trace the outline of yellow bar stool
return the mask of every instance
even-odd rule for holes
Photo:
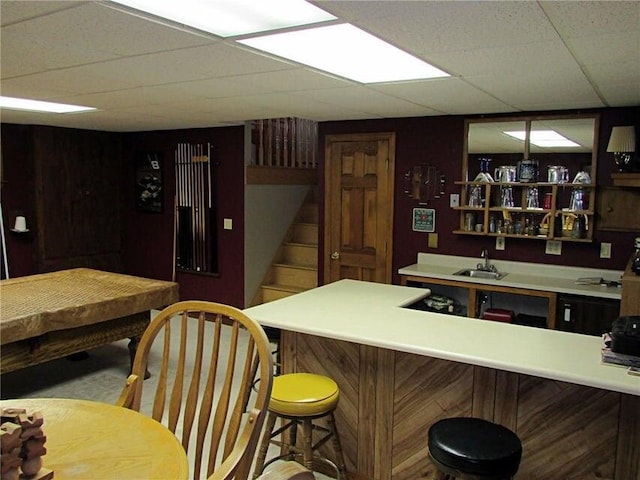
[[[333,379],[322,375],[306,373],[292,373],[274,377],[265,430],[256,462],[253,479],[257,478],[268,465],[280,459],[292,460],[297,456],[302,456],[304,466],[310,470],[314,469],[314,462],[322,462],[331,466],[336,472],[338,480],[347,478],[345,464],[333,413],[339,400],[339,387]],[[317,449],[326,443],[331,438],[335,454],[335,463],[317,453]],[[270,459],[265,463],[268,448],[271,443],[281,447],[282,454]],[[297,446],[297,431],[300,423],[303,431],[301,446]],[[319,431],[323,435],[315,444],[312,437],[313,430]],[[326,417],[327,427],[321,426],[313,421]],[[277,418],[284,418],[284,423],[280,428],[274,429]],[[283,436],[282,442],[274,439],[289,430],[289,441]]]

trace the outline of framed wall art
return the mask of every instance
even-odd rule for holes
[[[162,213],[163,209],[163,188],[162,165],[162,153],[158,152],[137,152],[135,160],[135,195],[136,209],[141,212]]]
[[[431,233],[435,231],[435,209],[419,208],[414,208],[413,211],[412,223],[412,227],[413,231],[422,232],[427,232]]]

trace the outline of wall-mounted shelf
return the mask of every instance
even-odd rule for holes
[[[475,206],[463,205],[453,208],[461,213],[461,220],[460,229],[454,231],[454,234],[499,236],[513,238],[525,238],[535,240],[555,240],[575,242],[591,242],[593,234],[595,195],[595,184],[583,184],[538,182],[534,183],[512,182],[483,182],[456,181],[455,184],[461,186],[463,203],[467,203],[470,196],[468,190],[476,186],[481,186],[483,191],[482,201],[484,206]],[[490,222],[492,216],[495,222],[508,220],[513,223],[519,221],[523,230],[525,221],[543,225],[543,231],[533,234],[525,231],[521,233],[501,231],[491,231]],[[546,194],[551,194],[551,208],[525,208],[525,199],[527,190],[534,187],[538,189],[539,194],[542,198]],[[567,207],[571,192],[579,188],[585,192],[584,198],[586,209],[572,210]],[[583,236],[577,238],[572,235],[571,228],[574,218],[579,215],[586,216],[586,228]],[[513,190],[514,202],[514,207],[505,207],[500,205],[500,190],[505,187],[509,187]],[[475,214],[476,218],[473,231],[465,229],[465,222],[464,218],[466,213]],[[555,222],[559,222],[562,215],[563,228],[556,228]],[[475,224],[483,225],[480,231],[475,230]]]
[[[613,185],[617,187],[633,187],[640,188],[640,173],[612,173],[611,176],[613,181]]]
[[[460,206],[454,208],[459,213],[460,223],[454,234],[496,236],[537,240],[553,240],[573,242],[592,242],[596,217],[596,184],[580,182],[595,182],[597,167],[597,152],[596,143],[599,121],[598,115],[575,115],[571,116],[536,116],[472,119],[466,121],[461,180],[453,182],[460,187]],[[532,134],[551,130],[572,140],[575,144],[570,148],[538,145],[532,138]],[[524,133],[524,140],[512,141],[509,132]]]

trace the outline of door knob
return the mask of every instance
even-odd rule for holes
[[[340,258],[340,256],[339,252],[335,251],[331,254],[331,259],[333,259],[335,260]]]

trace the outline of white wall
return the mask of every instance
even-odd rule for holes
[[[244,263],[245,267],[244,278],[244,295],[245,307],[249,305],[287,231],[304,200],[306,195],[310,188],[308,185],[245,185],[245,243],[244,250],[245,254]]]

